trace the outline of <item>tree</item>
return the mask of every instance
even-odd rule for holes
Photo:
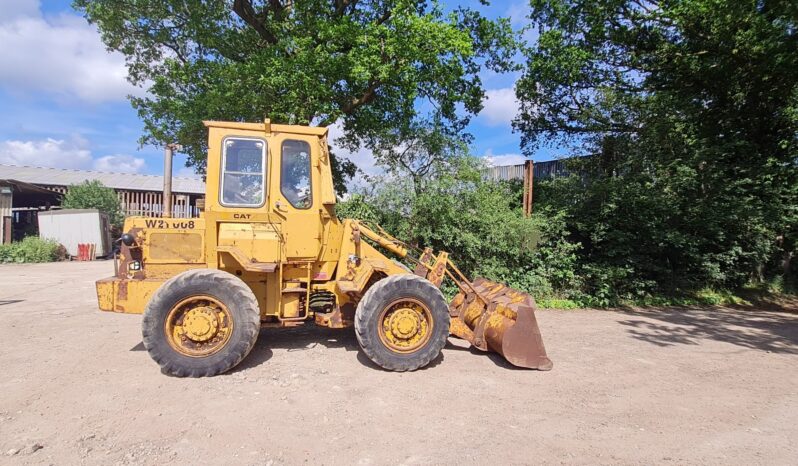
[[[515,121],[528,153],[543,143],[569,143],[575,154],[591,155],[578,163],[582,177],[552,196],[570,215],[569,227],[585,246],[585,261],[592,263],[597,274],[612,278],[618,290],[711,285],[733,287],[762,278],[776,257],[793,253],[798,232],[798,72],[798,6],[789,0],[749,1],[697,0],[659,1],[637,0],[531,0],[531,19],[541,34],[538,43],[526,51],[526,67],[516,90],[523,109]]]
[[[458,135],[448,131],[440,124],[433,122],[417,122],[413,121],[383,132],[378,138],[371,138],[376,163],[388,168],[388,172],[395,176],[407,176],[412,182],[411,188],[419,195],[429,182],[445,172],[453,170],[455,165],[462,162],[463,155],[469,153],[466,141]]]
[[[446,169],[432,171],[423,184],[415,186],[410,176],[386,175],[363,193],[355,194],[337,206],[337,213],[344,218],[356,218],[377,223],[398,238],[417,248],[426,247],[449,252],[460,270],[472,278],[483,276],[535,294],[536,298],[556,296],[574,297],[579,294],[579,285],[575,272],[576,253],[580,246],[566,240],[564,220],[561,215],[542,210],[527,218],[521,208],[521,185],[506,182],[498,183],[484,180],[481,173],[485,162],[478,158],[462,154],[456,158],[448,158]]]
[[[182,144],[189,156],[189,163],[202,171],[207,147],[203,119],[260,121],[265,116],[279,123],[330,125],[338,121],[344,128],[343,144],[353,149],[368,141],[373,144],[386,131],[420,119],[433,119],[452,134],[461,134],[470,117],[481,109],[484,95],[478,73],[486,67],[498,71],[509,69],[516,44],[508,19],[492,21],[465,7],[446,15],[437,3],[424,0],[268,0],[201,1],[197,0],[76,0],[74,4],[98,27],[107,46],[126,55],[130,81],[148,88],[148,95],[131,99],[146,127],[143,142],[160,144],[175,142]],[[338,160],[333,163],[337,174],[352,173],[352,166]]]
[[[62,205],[64,208],[75,209],[97,209],[101,212],[107,215],[112,225],[120,226],[124,218],[118,197],[113,189],[105,186],[98,180],[87,180],[82,183],[70,186],[64,198]]]

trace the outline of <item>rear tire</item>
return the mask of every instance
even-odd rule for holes
[[[384,369],[395,371],[412,371],[425,366],[438,357],[447,340],[449,334],[450,318],[447,304],[440,290],[427,280],[412,274],[404,274],[390,276],[376,283],[365,293],[356,310],[355,323],[356,336],[362,349],[369,359]]]
[[[142,323],[143,343],[150,355],[161,367],[163,372],[180,377],[200,377],[211,376],[226,372],[241,362],[254,346],[260,329],[260,313],[256,297],[248,286],[236,276],[223,271],[212,269],[194,269],[182,273],[165,282],[154,294],[145,310]]]

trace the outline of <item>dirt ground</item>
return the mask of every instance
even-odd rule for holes
[[[353,332],[313,328],[263,331],[254,351],[232,373],[208,379],[180,379],[162,375],[141,344],[140,316],[103,313],[96,309],[93,280],[112,274],[110,262],[0,266],[0,324],[3,331],[0,360],[0,464],[406,464],[796,464],[798,455],[798,316],[795,309],[713,309],[637,311],[539,311],[538,319],[554,368],[551,372],[517,370],[495,357],[469,350],[463,342],[453,339],[433,366],[411,373],[391,373],[377,369],[359,352]]]

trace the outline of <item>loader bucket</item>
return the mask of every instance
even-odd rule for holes
[[[534,313],[535,307],[534,299],[529,295],[504,285],[478,277],[471,285],[472,290],[462,292],[455,296],[450,305],[450,314],[452,318],[450,333],[468,341],[477,348],[483,351],[493,351],[500,354],[509,362],[515,366],[549,371],[554,365],[547,356]]]

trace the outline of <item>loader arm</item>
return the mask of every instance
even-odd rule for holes
[[[480,277],[472,282],[452,262],[447,252],[441,251],[436,257],[431,248],[424,249],[418,257],[411,255],[413,248],[392,236],[379,226],[356,220],[352,226],[356,247],[360,244],[360,235],[401,258],[410,260],[417,265],[413,273],[427,279],[439,288],[447,277],[455,283],[460,291],[449,304],[451,320],[450,333],[483,351],[494,351],[504,356],[507,361],[516,366],[549,371],[554,366],[546,352],[535,316],[536,304],[531,295]]]

